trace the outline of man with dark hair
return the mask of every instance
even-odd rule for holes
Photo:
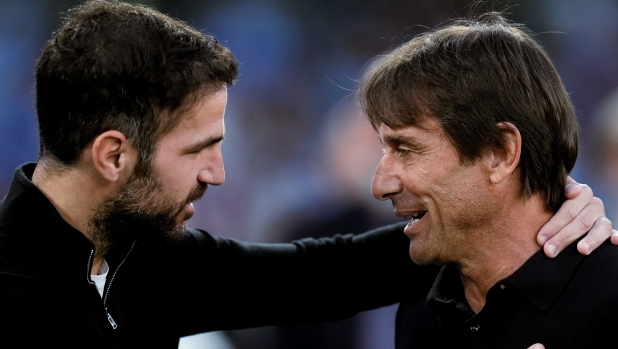
[[[604,244],[589,259],[576,252],[585,248],[584,242],[574,243],[555,259],[546,258],[536,240],[536,233],[558,209],[564,199],[563,188],[577,157],[578,141],[576,116],[570,99],[545,51],[522,26],[511,24],[497,13],[488,13],[474,20],[462,21],[419,36],[390,53],[369,71],[361,86],[361,104],[384,145],[385,152],[373,179],[373,192],[377,199],[392,201],[396,215],[412,219],[403,231],[410,239],[409,254],[414,263],[444,265],[424,295],[413,297],[401,304],[397,319],[397,348],[524,348],[540,342],[550,348],[603,348],[616,347],[612,337],[618,326],[615,314],[618,307],[618,251]]]
[[[236,80],[238,65],[232,54],[214,39],[150,8],[118,1],[90,1],[69,11],[63,24],[46,45],[37,65],[36,105],[40,128],[41,149],[38,163],[19,166],[7,195],[0,203],[0,320],[2,346],[84,348],[177,348],[179,337],[200,332],[268,325],[292,326],[300,322],[315,323],[340,320],[360,311],[398,302],[407,294],[422,290],[433,270],[416,266],[409,260],[401,225],[386,227],[358,236],[341,236],[318,240],[308,239],[287,244],[248,244],[209,235],[205,231],[185,228],[185,222],[194,212],[192,202],[202,197],[209,185],[219,185],[225,180],[220,144],[225,135],[223,114],[227,103],[227,87]],[[567,225],[553,240],[558,250],[592,227],[586,238],[589,253],[611,234],[611,229],[594,219],[604,214],[601,202],[593,199],[589,187],[570,185],[571,197],[580,196],[562,207],[564,212],[547,225],[541,235],[548,238]],[[371,287],[371,294],[358,293]]]

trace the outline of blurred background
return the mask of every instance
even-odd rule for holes
[[[360,79],[372,60],[431,27],[469,14],[472,1],[448,0],[313,0],[227,1],[193,0],[158,1],[140,0],[217,37],[234,52],[241,64],[238,84],[230,90],[226,119],[227,137],[223,145],[227,179],[223,186],[210,188],[205,198],[196,205],[197,213],[189,225],[206,229],[214,234],[252,241],[269,242],[340,233],[356,233],[396,220],[388,203],[380,203],[371,196],[370,180],[381,153],[377,137],[359,112],[355,94]],[[576,107],[581,131],[580,156],[572,177],[580,182],[590,184],[596,195],[604,200],[609,218],[618,223],[618,91],[618,0],[521,0],[516,1],[495,1],[485,9],[507,9],[509,19],[524,23],[535,32],[553,60]],[[36,118],[33,104],[34,64],[44,44],[58,24],[63,12],[82,1],[72,0],[0,0],[0,197],[5,195],[14,170],[19,164],[36,160],[38,147]],[[291,329],[267,328],[227,332],[210,342],[213,348],[316,348],[387,349],[393,347],[395,306],[361,314],[341,323]]]

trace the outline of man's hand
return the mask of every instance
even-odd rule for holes
[[[599,246],[610,237],[613,244],[618,245],[618,231],[612,229],[611,222],[607,219],[600,219],[605,217],[604,205],[601,200],[593,196],[593,192],[588,185],[576,183],[572,178],[568,177],[565,192],[566,200],[556,214],[542,228],[537,236],[538,243],[544,247],[544,252],[548,257],[553,258],[571,243],[588,232],[584,239],[578,242],[577,248],[580,253],[587,255]]]
[[[529,349],[545,349],[545,348],[542,344],[538,343],[537,343],[533,345],[528,348]]]

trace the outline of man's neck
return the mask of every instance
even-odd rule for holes
[[[546,212],[542,198],[535,196],[524,202],[520,201],[508,206],[508,212],[497,213],[495,223],[490,227],[484,227],[484,231],[475,234],[475,242],[465,245],[466,252],[458,262],[454,263],[460,272],[466,298],[472,310],[477,313],[482,309],[485,303],[487,293],[496,283],[512,274],[518,269],[535,253],[541,248],[536,241],[536,237],[539,230],[551,217],[552,213]]]
[[[95,258],[92,265],[91,274],[94,275],[98,275],[99,273],[99,271],[103,261],[103,257],[95,257]]]

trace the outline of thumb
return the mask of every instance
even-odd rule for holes
[[[537,343],[533,345],[528,348],[529,349],[545,349],[545,348],[542,344],[538,343]]]

